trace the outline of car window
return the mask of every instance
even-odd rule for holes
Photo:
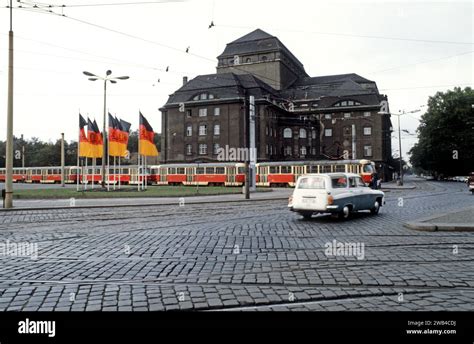
[[[300,189],[325,189],[325,183],[324,178],[316,177],[304,177],[306,178],[301,178],[298,187]]]
[[[358,187],[365,187],[366,185],[362,179],[363,178],[357,177],[355,179]]]
[[[332,188],[346,188],[347,186],[347,178],[345,177],[333,177],[332,179],[331,177],[332,183]]]
[[[349,180],[349,187],[354,188],[359,186],[355,177],[350,177]]]

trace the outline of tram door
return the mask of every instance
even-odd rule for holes
[[[191,183],[194,182],[194,168],[192,167],[186,167],[185,170],[186,177],[186,181],[187,183]]]
[[[226,183],[235,183],[236,171],[236,167],[234,166],[229,166],[231,167],[226,167]]]
[[[264,166],[263,167],[259,167],[258,170],[259,179],[259,183],[267,183],[268,179],[268,167]]]
[[[131,167],[130,170],[130,183],[133,184],[139,184],[139,171],[138,167]]]
[[[161,167],[157,170],[159,170],[160,180],[160,182],[167,182],[167,174],[168,168],[164,167]]]
[[[305,166],[293,166],[294,181],[295,183],[299,176],[305,174]]]

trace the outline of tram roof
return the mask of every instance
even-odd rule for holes
[[[334,165],[357,164],[361,164],[370,163],[370,160],[362,159],[357,159],[353,160],[322,160],[300,161],[295,161],[273,162],[266,162],[258,163],[257,166],[294,166],[317,165]]]

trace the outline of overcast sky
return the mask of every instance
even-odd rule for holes
[[[35,136],[45,140],[56,140],[63,131],[67,140],[77,140],[78,112],[96,119],[102,128],[103,84],[86,80],[82,70],[102,75],[110,68],[115,76],[128,75],[130,79],[108,87],[108,106],[111,113],[132,122],[132,129],[137,129],[139,108],[157,132],[161,131],[161,115],[158,109],[167,101],[167,96],[181,86],[183,76],[193,77],[215,72],[216,58],[224,49],[226,44],[258,28],[278,37],[304,65],[309,76],[355,73],[377,82],[380,92],[388,95],[391,112],[419,109],[434,92],[473,85],[473,2],[383,1],[367,2],[244,0],[196,0],[115,6],[96,6],[84,7],[72,5],[136,2],[132,0],[83,0],[53,1],[42,0],[42,3],[66,5],[65,9],[53,8],[56,13],[63,13],[67,17],[21,10],[14,10],[13,23],[15,35],[14,135]],[[6,136],[8,41],[9,19],[6,0],[0,0],[0,137],[3,141]],[[414,133],[422,112],[402,117],[402,128]],[[403,134],[404,154],[416,141],[415,137]],[[393,138],[394,151],[398,149],[398,140]],[[397,119],[393,116],[392,121],[397,130]],[[207,29],[212,20],[216,25]],[[108,31],[98,26],[121,32]],[[189,46],[189,54],[184,53]]]

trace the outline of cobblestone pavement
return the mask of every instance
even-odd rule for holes
[[[176,206],[38,210],[34,211],[22,210],[0,214],[0,261],[0,310],[15,311],[143,311],[187,309],[211,310],[353,310],[474,310],[474,232],[416,232],[403,227],[404,222],[473,205],[474,197],[458,184],[414,180],[417,189],[386,192],[387,203],[378,216],[362,213],[347,221],[341,222],[328,216],[317,216],[307,222],[287,210],[285,200],[234,203],[196,204]],[[363,250],[335,256],[327,255],[327,243],[340,243],[364,244]],[[34,244],[38,250],[36,260],[21,254],[35,255]],[[14,245],[24,250],[13,256]]]

